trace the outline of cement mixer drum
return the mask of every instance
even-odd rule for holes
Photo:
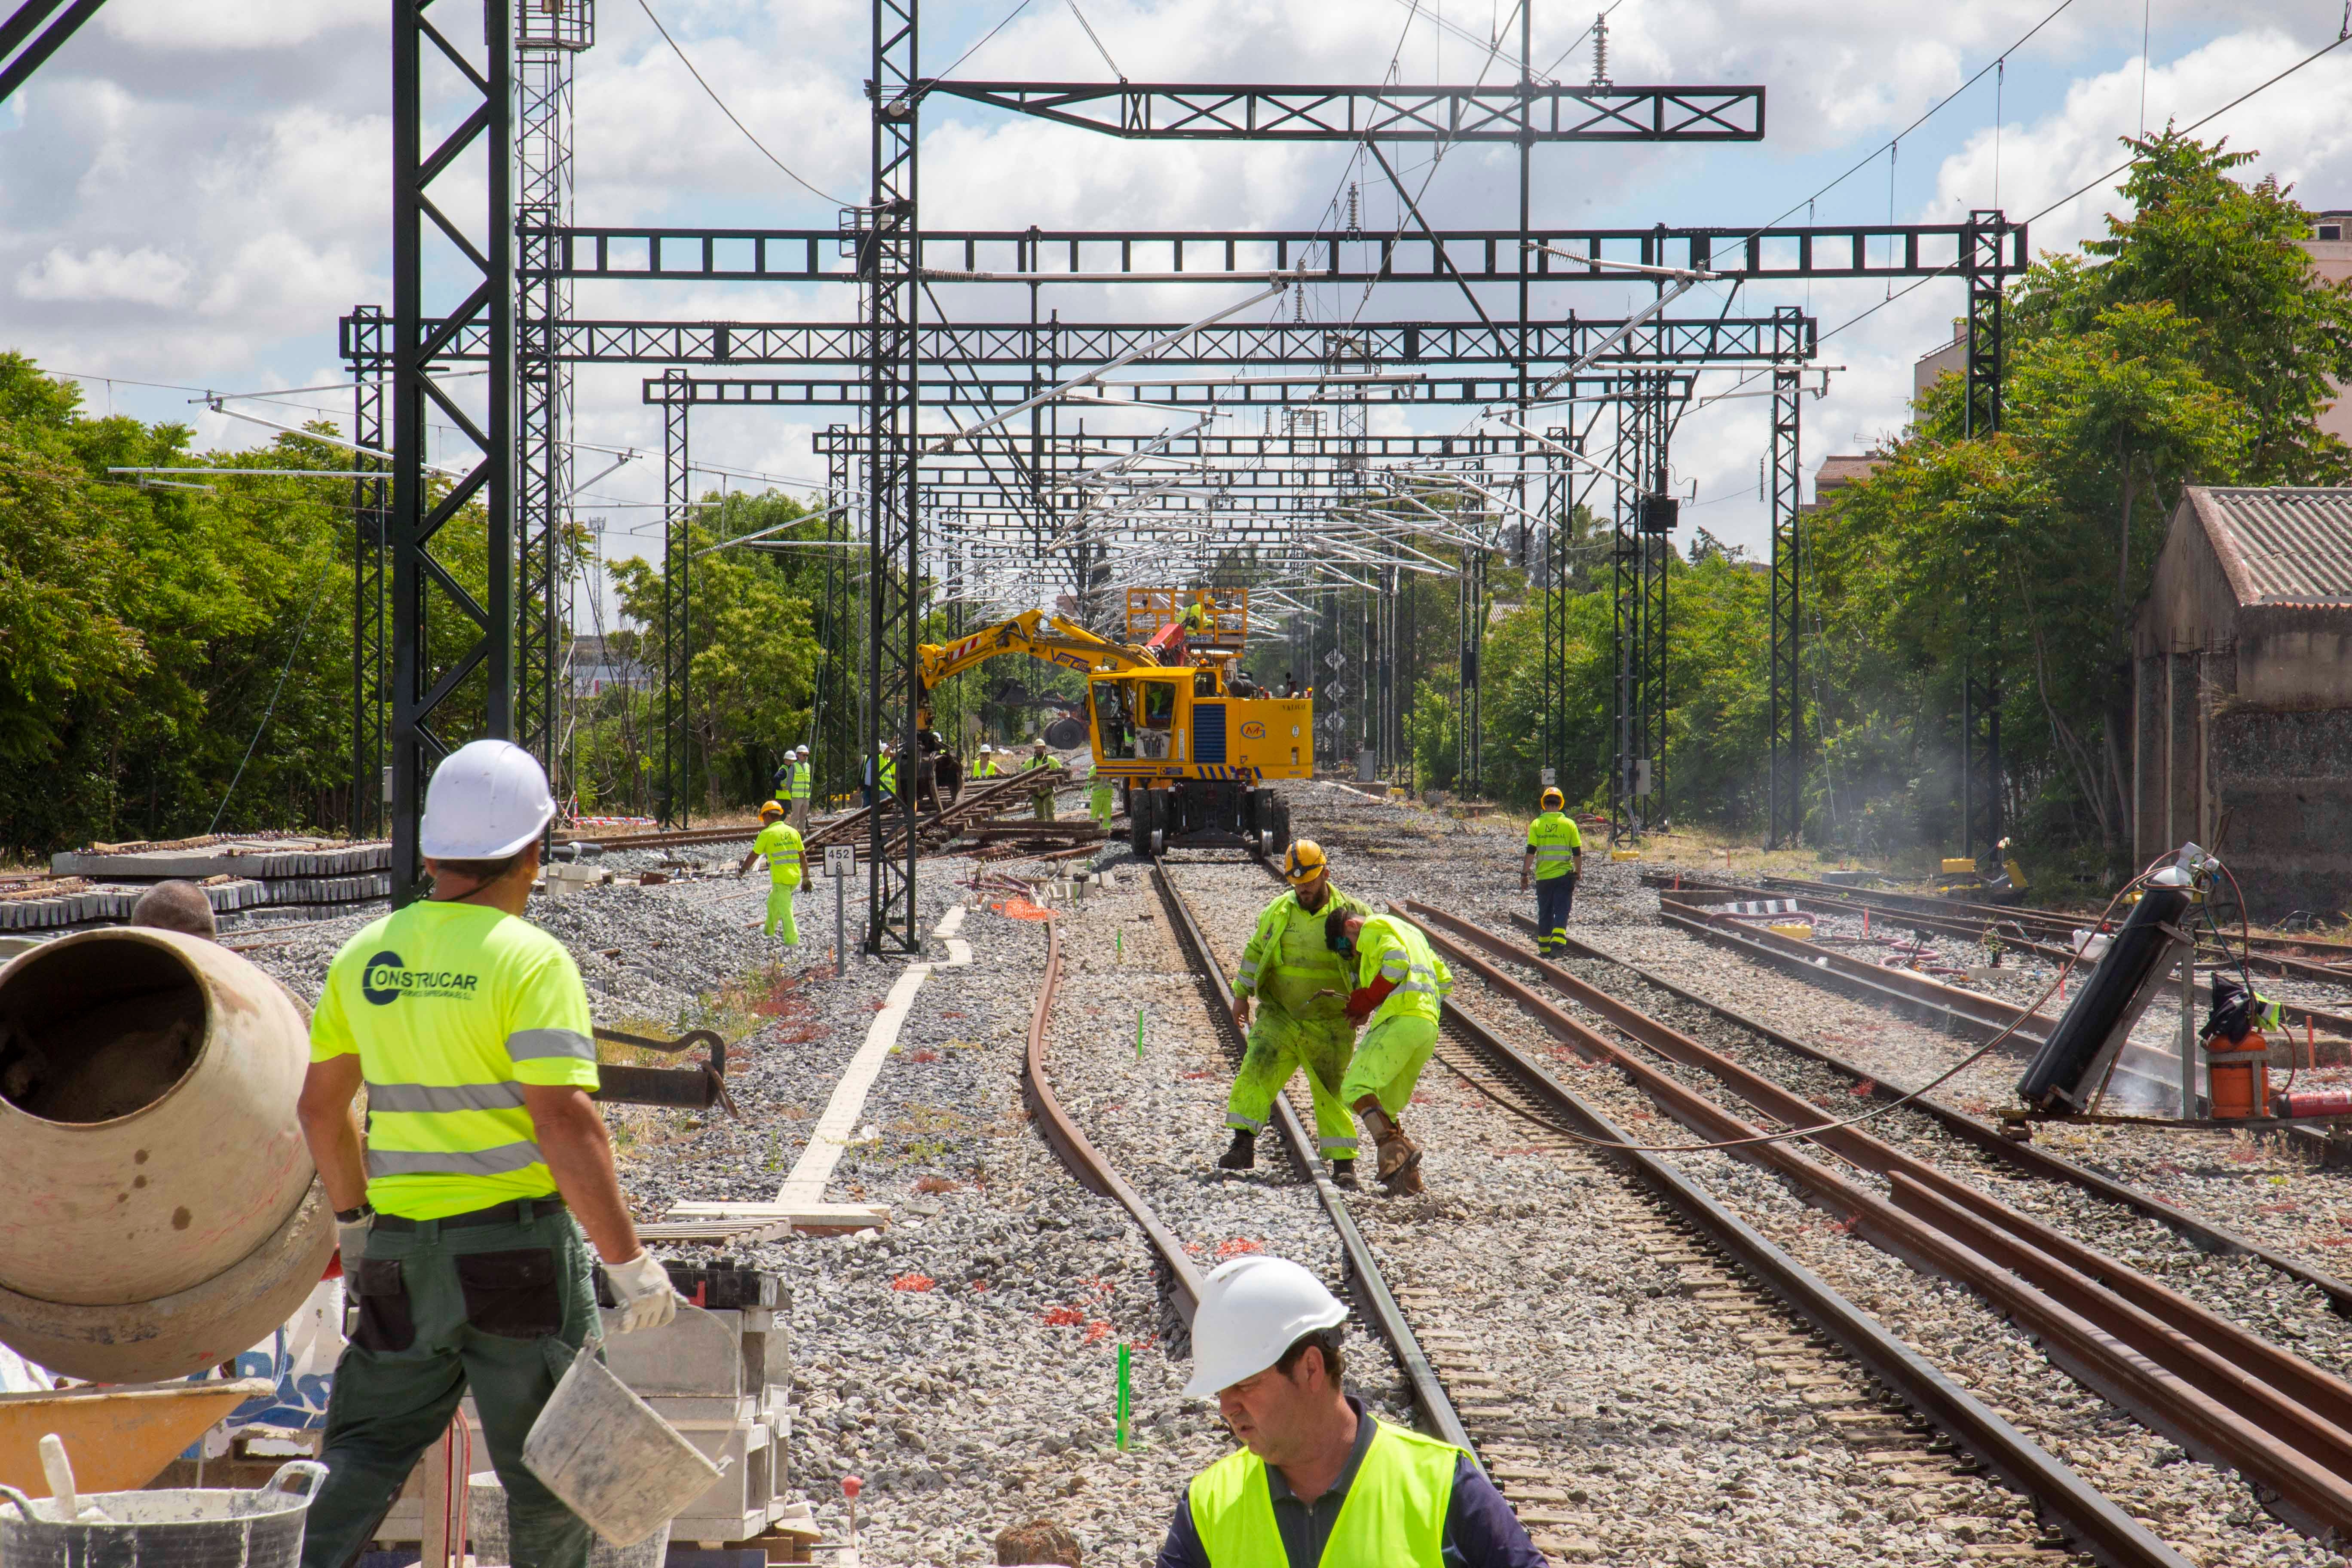
[[[294,1110],[308,1058],[306,1020],[297,1001],[248,962],[216,944],[159,930],[124,929],[85,932],[47,944],[0,968],[0,1338],[56,1372],[103,1381],[156,1380],[202,1369],[256,1343],[293,1311],[324,1268],[333,1236]]]

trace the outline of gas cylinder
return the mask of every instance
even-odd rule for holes
[[[158,1381],[196,1371],[251,1347],[286,1321],[323,1272],[333,1246],[332,1225],[294,1112],[309,1055],[303,1007],[276,982],[226,947],[174,932],[128,927],[84,932],[42,945],[0,969],[0,1339],[53,1372],[101,1382]]]
[[[2265,1115],[2269,1102],[2267,1078],[2267,1039],[2261,1030],[2250,1028],[2244,1036],[2233,1041],[2220,1034],[2204,1040],[2211,1114],[2215,1120],[2245,1119]]]

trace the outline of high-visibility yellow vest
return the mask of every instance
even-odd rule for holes
[[[772,885],[797,886],[802,880],[803,837],[786,822],[780,820],[765,826],[753,841],[752,851],[768,858]]]
[[[1569,874],[1575,869],[1575,851],[1580,847],[1580,832],[1572,818],[1559,811],[1547,811],[1535,819],[1528,827],[1528,845],[1537,857],[1533,875],[1538,881]]]
[[[1394,986],[1370,1019],[1373,1026],[1393,1016],[1423,1017],[1435,1024],[1441,1017],[1441,998],[1453,987],[1451,971],[1431,949],[1423,933],[1410,921],[1378,914],[1367,920],[1358,934],[1359,986],[1370,986],[1376,980],[1388,979]]]
[[[1385,1422],[1379,1422],[1320,1558],[1320,1568],[1441,1568],[1444,1525],[1461,1449]],[[1275,1516],[1265,1462],[1244,1448],[1217,1462],[1192,1481],[1187,1500],[1196,1533],[1213,1568],[1265,1568],[1288,1560]]]
[[[896,793],[897,765],[895,757],[885,757],[880,762],[877,772],[881,789],[889,793]]]
[[[795,801],[806,800],[810,797],[812,768],[808,763],[795,763],[792,768],[789,780],[789,799]]]
[[[1256,996],[1297,1018],[1339,1017],[1344,1012],[1349,982],[1346,963],[1325,944],[1326,920],[1363,912],[1362,906],[1333,887],[1322,909],[1309,912],[1299,904],[1295,889],[1276,897],[1262,912],[1255,932],[1244,950],[1234,988],[1238,994]],[[1333,992],[1331,997],[1316,996],[1320,991]]]
[[[575,965],[560,942],[526,921],[482,905],[425,900],[372,922],[346,943],[331,964],[311,1026],[311,1060],[357,1054],[367,1087],[367,1199],[382,1213],[415,1219],[436,1218],[557,1192],[522,1095],[525,1084],[596,1089],[599,1082],[589,1004]]]

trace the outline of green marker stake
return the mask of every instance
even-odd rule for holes
[[[1144,1048],[1145,1010],[1139,1006],[1136,1029],[1136,1051],[1139,1061],[1143,1059]]]
[[[1131,1414],[1130,1354],[1129,1345],[1122,1341],[1118,1347],[1116,1407],[1117,1431],[1117,1447],[1122,1452],[1130,1447]]]
[[[1123,932],[1115,931],[1114,936],[1115,949],[1115,962],[1123,963]]]

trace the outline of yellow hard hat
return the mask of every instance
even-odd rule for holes
[[[1541,792],[1540,804],[1544,810],[1557,810],[1564,807],[1564,795],[1558,787],[1547,787]]]
[[[770,800],[761,805],[759,810],[759,815],[763,822],[772,818],[780,818],[786,815],[785,810],[777,801]]]
[[[1284,874],[1293,887],[1304,886],[1328,871],[1328,858],[1318,842],[1309,839],[1299,839],[1293,842],[1286,854],[1284,865]]]

